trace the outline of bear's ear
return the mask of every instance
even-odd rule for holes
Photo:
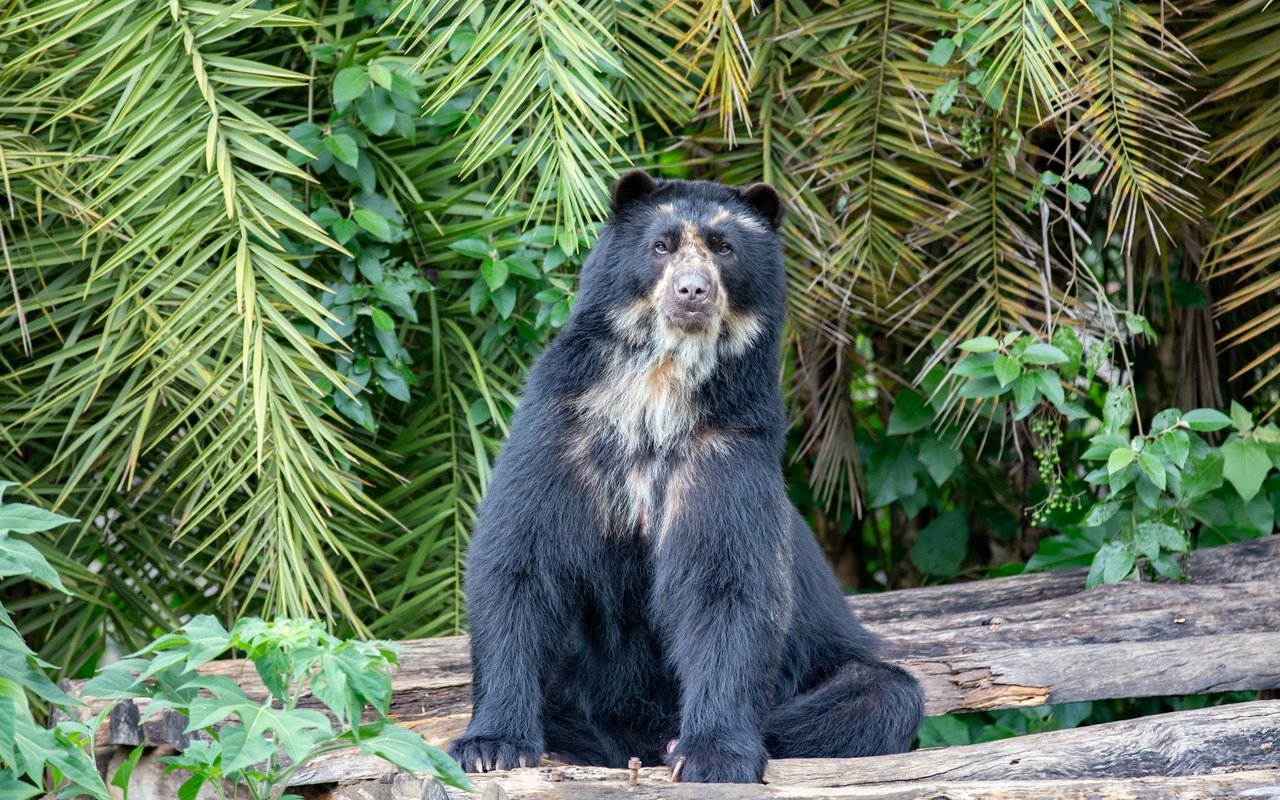
[[[784,211],[782,199],[776,190],[771,186],[765,183],[754,183],[741,190],[741,195],[744,201],[764,217],[772,229],[776,231],[782,222]]]
[[[611,197],[612,211],[616,214],[635,202],[643,199],[652,193],[657,187],[654,181],[646,172],[636,170],[628,172],[619,178],[612,188]]]

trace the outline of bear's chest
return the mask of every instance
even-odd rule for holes
[[[698,401],[699,389],[709,376],[709,361],[693,350],[674,351],[616,359],[603,378],[575,400],[573,421],[568,436],[569,456],[584,485],[592,495],[604,525],[612,534],[637,534],[661,540],[696,487],[697,464],[719,441],[709,432]]]

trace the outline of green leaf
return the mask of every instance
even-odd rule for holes
[[[1094,504],[1086,516],[1083,523],[1084,527],[1097,527],[1103,525],[1116,515],[1115,514],[1121,509],[1121,501],[1114,499],[1110,499],[1106,501]]]
[[[569,319],[571,308],[569,300],[561,300],[552,307],[549,317],[549,322],[553,328],[560,328]]]
[[[1002,387],[1007,386],[1020,376],[1022,370],[1022,364],[1016,359],[1010,356],[1004,355],[1000,355],[997,359],[994,365],[995,376]]]
[[[377,329],[387,333],[394,332],[394,321],[390,315],[385,311],[377,307],[371,307],[371,317],[374,325]]]
[[[324,147],[338,160],[354,168],[359,163],[359,149],[357,143],[349,134],[338,133],[329,136],[325,136],[322,142]]]
[[[59,576],[42,554],[30,543],[6,536],[0,539],[0,577],[29,577],[65,594],[70,594],[62,582]]]
[[[42,532],[64,524],[76,522],[77,520],[57,514],[36,506],[20,503],[9,503],[0,506],[0,532],[23,534]]]
[[[911,562],[924,573],[939,576],[951,576],[958,572],[968,551],[969,528],[964,514],[959,510],[952,510],[939,515],[920,531],[910,553]]]
[[[1118,542],[1110,542],[1100,549],[1092,562],[1086,582],[1086,588],[1092,588],[1100,584],[1106,584],[1115,583],[1125,578],[1131,573],[1136,562],[1135,554]]]
[[[960,81],[956,78],[952,78],[939,86],[930,101],[929,112],[930,117],[946,114],[950,111],[960,91]]]
[[[363,229],[374,236],[384,241],[392,239],[392,229],[387,219],[372,209],[362,207],[354,210],[352,215],[355,222]]]
[[[485,259],[480,266],[482,275],[491,292],[498,290],[507,282],[509,275],[509,267],[504,260]]]
[[[183,626],[182,633],[186,641],[186,652],[185,661],[187,669],[193,670],[223,654],[230,646],[230,635],[218,620],[210,615],[200,615],[193,618]]]
[[[1214,409],[1196,409],[1187,412],[1182,417],[1182,422],[1193,430],[1205,432],[1217,431],[1232,425],[1232,419],[1221,412]]]
[[[1223,466],[1223,477],[1233,485],[1239,495],[1246,503],[1252,500],[1261,488],[1272,465],[1265,445],[1256,441],[1235,439],[1223,445],[1221,450],[1224,461]]]
[[[1051,370],[1037,370],[1034,374],[1041,391],[1055,406],[1062,406],[1065,402],[1065,394],[1059,374]]]
[[[960,350],[973,353],[979,353],[995,351],[999,348],[999,343],[995,338],[988,336],[983,336],[971,339],[961,343],[959,346]]]
[[[381,64],[371,63],[368,66],[369,77],[378,85],[385,89],[391,90],[393,82],[393,74],[391,70]]]
[[[1138,524],[1138,531],[1154,538],[1160,549],[1172,552],[1186,552],[1188,548],[1187,539],[1185,533],[1167,523],[1148,521]]]
[[[1136,455],[1132,449],[1128,447],[1123,447],[1114,449],[1108,459],[1107,470],[1109,475],[1114,475],[1129,465],[1134,462]]]
[[[340,71],[335,78],[333,87],[334,105],[338,111],[344,111],[354,100],[362,95],[369,87],[369,77],[363,67],[349,67]]]
[[[1233,400],[1230,407],[1230,416],[1233,424],[1237,431],[1241,433],[1245,433],[1252,430],[1254,424],[1252,414],[1238,402]]]
[[[1133,398],[1129,388],[1122,386],[1113,386],[1108,390],[1104,400],[1103,409],[1103,433],[1124,433],[1128,431],[1134,415]]]
[[[1173,430],[1162,436],[1160,440],[1171,462],[1180,469],[1184,467],[1190,452],[1190,436],[1183,430]]]
[[[1159,539],[1150,523],[1138,524],[1134,534],[1134,543],[1138,553],[1151,561],[1158,557],[1161,549]]]
[[[932,437],[927,437],[917,443],[917,456],[936,485],[940,487],[946,482],[963,461],[963,454],[959,447],[950,445]]]
[[[509,318],[515,307],[517,296],[517,290],[514,284],[506,283],[501,288],[491,292],[491,298],[494,305],[503,319]]]
[[[932,48],[927,58],[928,63],[941,67],[946,66],[950,59],[956,48],[956,44],[954,40],[948,37],[938,40]]]
[[[1088,188],[1082,185],[1074,183],[1067,184],[1067,196],[1073,201],[1082,204],[1087,204],[1090,200],[1092,196]]]
[[[904,391],[899,393],[895,399],[886,430],[889,435],[904,435],[916,432],[928,427],[933,422],[934,413],[922,396],[912,391]]]
[[[1039,365],[1050,365],[1066,363],[1070,358],[1059,348],[1051,344],[1040,342],[1028,346],[1021,356],[1022,362]]]
[[[450,243],[447,247],[455,251],[472,257],[478,259],[489,259],[494,253],[493,249],[484,241],[473,239],[465,239]]]
[[[387,724],[375,735],[361,738],[357,744],[362,752],[375,755],[407,771],[432,775],[445,783],[466,791],[474,791],[473,785],[454,759],[438,749],[430,745],[418,734],[393,724]]]
[[[111,786],[120,788],[122,793],[122,800],[128,800],[128,792],[129,782],[140,758],[147,746],[143,744],[139,744],[133,748],[128,757],[120,764],[110,782]]]
[[[1163,491],[1166,486],[1166,473],[1162,461],[1148,450],[1144,450],[1137,458],[1140,469],[1157,488]]]
[[[378,87],[373,91],[364,93],[357,99],[355,104],[359,118],[371,133],[380,136],[384,135],[391,131],[396,121],[397,112],[390,95],[385,89]]]
[[[1062,377],[1069,383],[1073,382],[1079,374],[1083,359],[1083,345],[1079,337],[1073,329],[1064,325],[1060,325],[1054,331],[1051,343],[1068,356],[1068,361],[1060,367],[1059,371]]]

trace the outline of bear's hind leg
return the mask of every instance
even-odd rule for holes
[[[881,662],[848,661],[812,690],[783,702],[770,712],[766,725],[765,743],[772,758],[840,758],[879,755],[903,752],[910,748],[923,717],[923,696],[916,680],[899,667]]]

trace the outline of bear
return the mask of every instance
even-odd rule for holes
[[[785,276],[778,230],[784,213],[780,195],[765,183],[736,188],[712,182],[658,179],[633,171],[614,183],[609,218],[583,266],[573,312],[530,370],[518,409],[482,501],[465,565],[473,679],[473,717],[449,751],[466,771],[485,771],[535,765],[544,754],[572,764],[623,767],[635,756],[646,765],[677,765],[684,782],[761,782],[768,758],[865,756],[905,751],[913,742],[924,711],[921,688],[910,674],[878,657],[876,639],[856,621],[810,529],[786,495],[782,471],[787,422],[780,384],[780,348],[785,309]]]

